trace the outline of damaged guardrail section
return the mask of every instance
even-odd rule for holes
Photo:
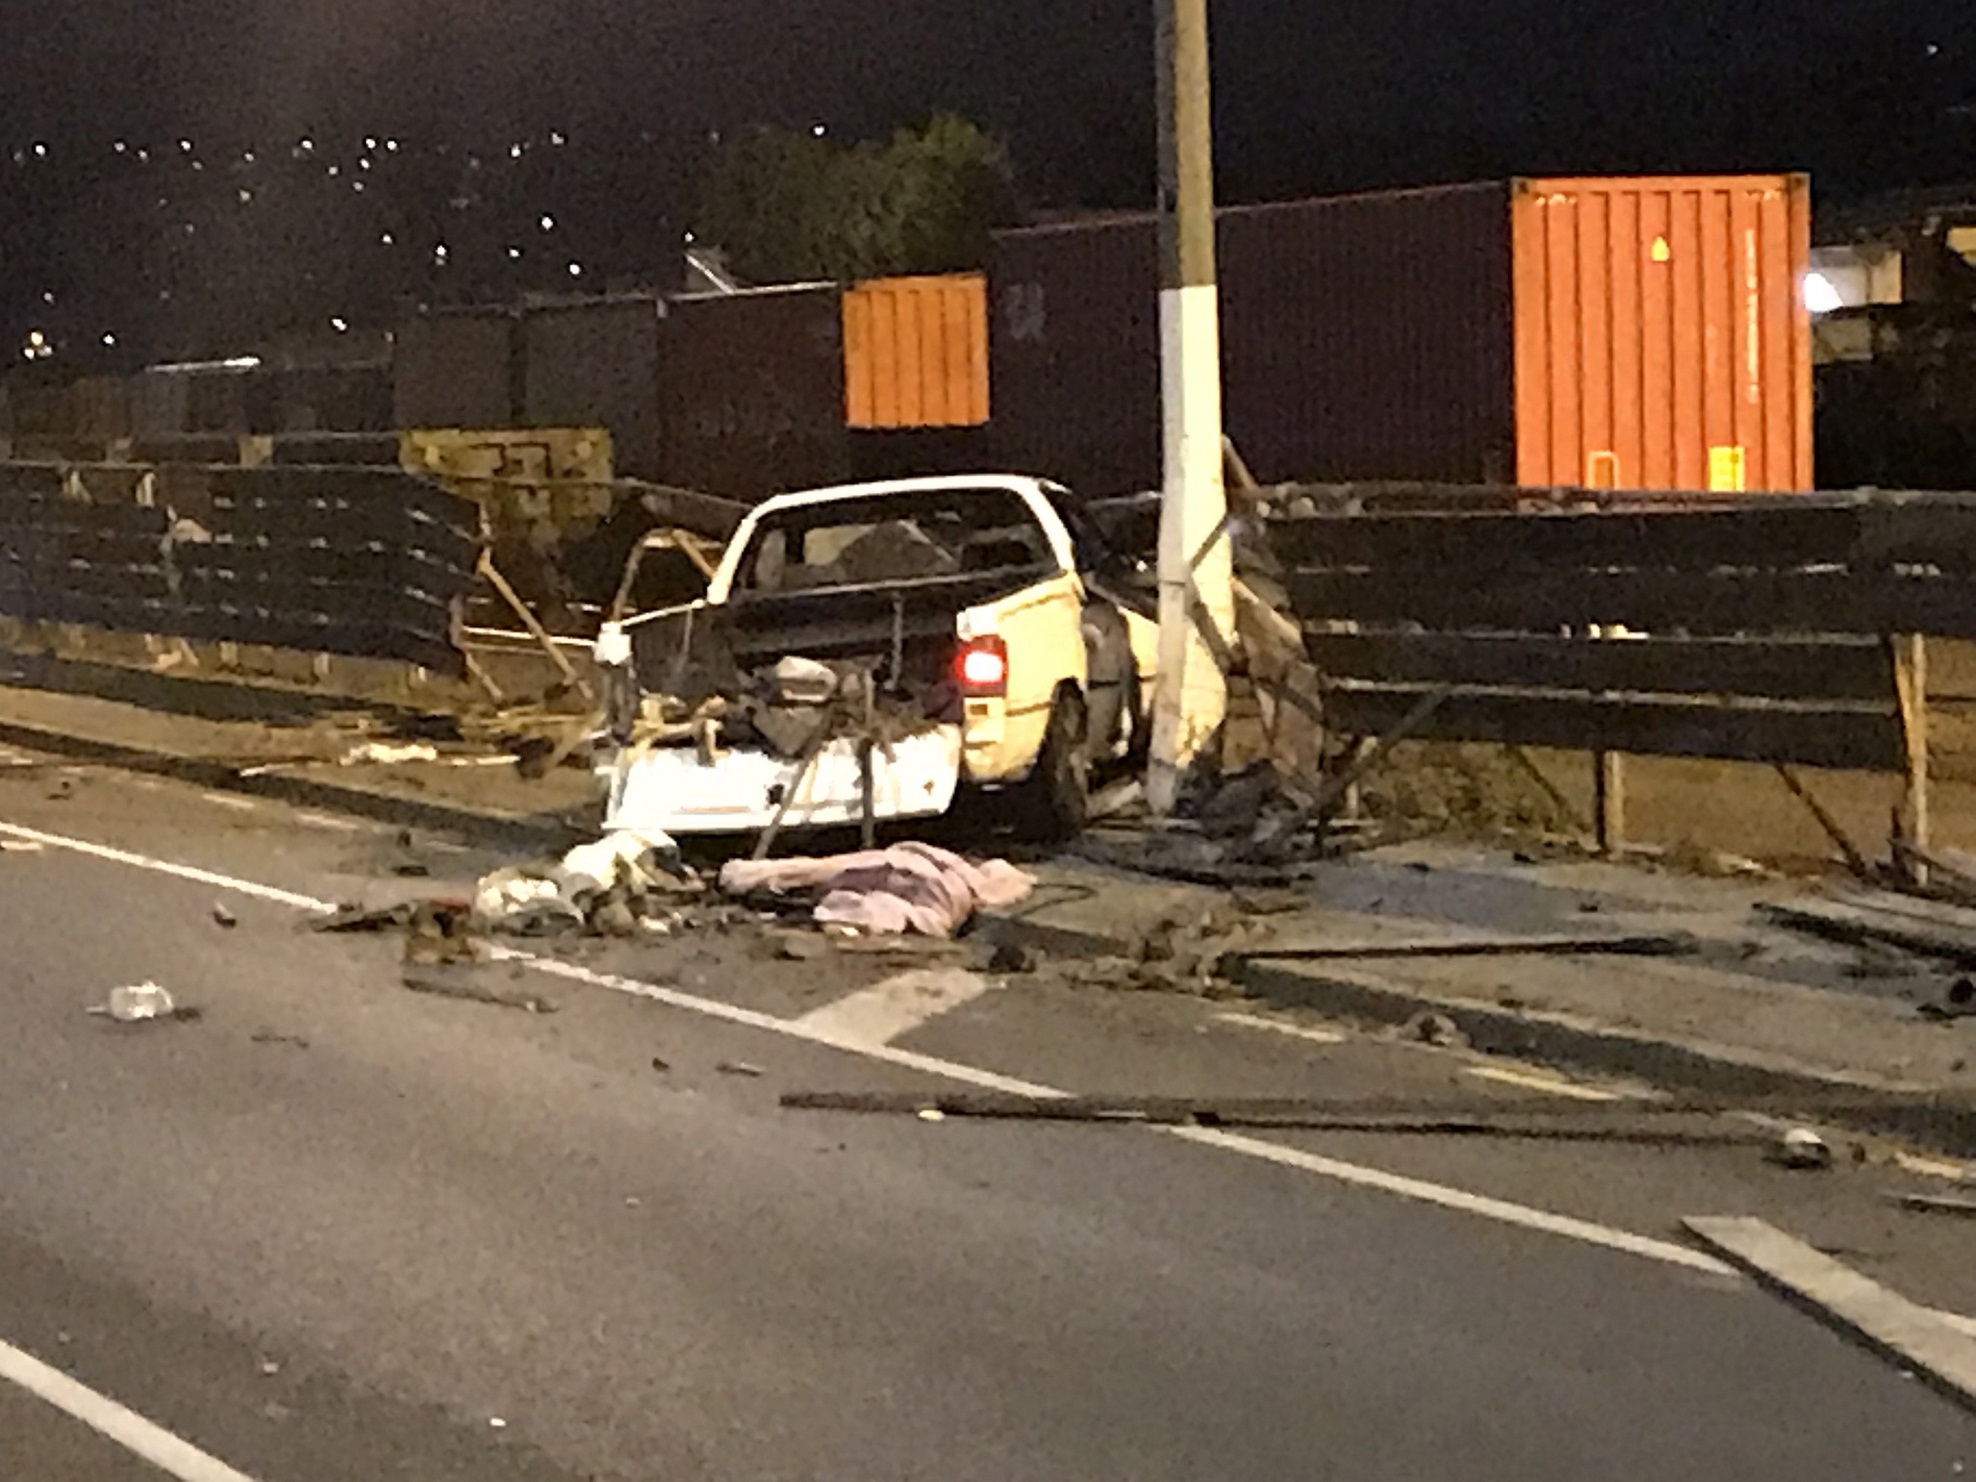
[[[386,469],[0,464],[0,618],[399,661],[457,676],[465,663],[456,638],[458,606],[473,582],[482,542],[478,506],[414,476]]]
[[[1909,758],[1915,707],[1904,704],[1892,640],[1902,635],[1976,637],[1976,495],[1606,496],[1572,491],[1357,487],[1286,491],[1271,508],[1268,529],[1313,661],[1324,675],[1326,723],[1345,734],[1382,735],[1413,716],[1408,732],[1419,737],[1899,771]]]

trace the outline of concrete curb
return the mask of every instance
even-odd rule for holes
[[[1663,1088],[1715,1098],[1801,1105],[1805,1116],[1904,1139],[1962,1158],[1976,1158],[1976,1100],[1924,1088],[1891,1086],[1733,1047],[1648,1034],[1560,1015],[1505,1009],[1499,1005],[1439,996],[1356,969],[1271,963],[1266,957],[1236,959],[1231,980],[1255,1001],[1383,1028],[1401,1027],[1425,1014],[1443,1015],[1456,1025],[1478,1051],[1569,1070],[1636,1079]],[[991,936],[1062,956],[1126,955],[1128,940],[998,912],[984,921]]]
[[[250,774],[231,764],[0,720],[0,743],[167,778],[218,791],[233,792],[409,828],[447,834],[467,842],[517,852],[560,854],[591,835],[562,819],[522,817],[354,788],[279,772]]]

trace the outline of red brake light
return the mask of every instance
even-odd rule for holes
[[[1006,694],[1008,675],[1008,660],[1005,644],[1000,637],[986,637],[972,640],[960,650],[955,662],[955,673],[964,695],[971,697],[999,697]]]

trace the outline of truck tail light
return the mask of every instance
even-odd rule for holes
[[[970,698],[998,698],[1006,695],[1009,669],[1006,645],[999,636],[988,636],[972,640],[962,646],[955,659],[954,672],[963,695]]]

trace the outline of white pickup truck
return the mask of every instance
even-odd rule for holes
[[[1148,740],[1156,628],[1149,611],[1105,588],[1120,566],[1078,522],[1065,490],[1035,478],[990,474],[866,484],[781,495],[753,510],[726,549],[702,601],[605,625],[595,653],[611,693],[614,746],[599,763],[608,796],[607,827],[680,835],[941,816],[964,787],[1006,794],[1024,826],[1061,836],[1083,826],[1092,768],[1138,756]]]

